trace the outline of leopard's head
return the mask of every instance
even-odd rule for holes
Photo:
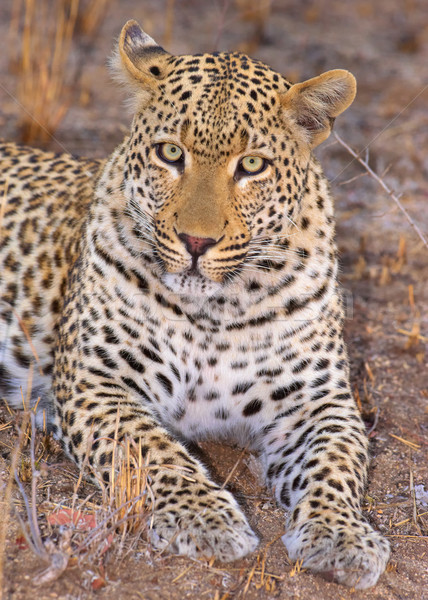
[[[164,50],[133,21],[129,21],[122,30],[114,65],[132,91],[135,113],[126,157],[124,190],[138,231],[161,266],[163,282],[174,292],[215,292],[230,282],[237,273],[243,273],[272,239],[286,239],[299,213],[311,149],[328,137],[335,117],[347,108],[355,97],[355,78],[347,71],[335,70],[294,85],[262,63],[239,53],[222,53],[182,56],[173,56]]]

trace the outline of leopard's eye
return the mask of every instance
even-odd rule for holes
[[[157,154],[160,159],[167,163],[180,163],[184,158],[183,152],[180,147],[174,144],[170,143],[161,143],[156,145],[156,150]]]
[[[266,160],[258,156],[253,156],[249,155],[241,159],[239,166],[241,170],[244,174],[251,175],[255,175],[265,170],[268,164]]]

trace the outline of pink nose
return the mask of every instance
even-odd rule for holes
[[[205,238],[192,236],[184,233],[180,233],[182,234],[178,234],[179,239],[183,242],[187,250],[191,256],[195,259],[204,254],[210,247],[214,246],[218,242],[212,238]]]

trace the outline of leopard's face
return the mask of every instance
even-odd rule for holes
[[[279,267],[274,263],[280,263],[300,210],[311,146],[325,123],[300,112],[300,119],[290,104],[296,87],[265,65],[239,53],[174,57],[152,44],[151,38],[141,38],[140,30],[131,24],[122,36],[121,58],[134,85],[138,84],[136,109],[125,164],[125,192],[128,204],[126,213],[133,219],[133,234],[146,241],[147,249],[155,257],[164,283],[175,293],[200,293],[213,294],[254,270],[254,263],[263,260],[265,272]]]
[[[287,89],[287,82],[268,68],[239,54],[221,54],[217,56],[183,57],[171,61],[167,77],[145,107],[139,111],[134,121],[127,159],[131,176],[131,196],[138,228],[150,223],[152,248],[164,270],[163,281],[175,292],[201,292],[212,293],[231,283],[236,275],[245,271],[273,239],[283,240],[293,226],[293,218],[298,210],[308,156],[308,147],[282,118],[279,94]],[[144,224],[138,224],[138,211],[144,211]]]

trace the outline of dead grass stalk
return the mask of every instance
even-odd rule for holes
[[[346,149],[363,167],[367,172],[382,188],[392,199],[403,214],[422,242],[426,249],[428,249],[428,241],[424,234],[403,205],[400,199],[401,195],[397,195],[385,182],[377,173],[372,170],[368,163],[368,157],[364,159],[345,142],[338,134],[334,132],[334,135],[338,143]]]
[[[68,89],[72,76],[68,60],[78,12],[79,0],[63,0],[53,3],[46,0],[25,0],[24,9],[13,13],[10,37],[16,36],[12,46],[16,55],[11,57],[15,67],[19,74],[19,82],[17,92],[18,99],[26,110],[21,119],[21,141],[25,143],[47,142],[62,120],[69,108]],[[21,40],[19,45],[15,40]]]
[[[9,526],[9,522],[11,509],[12,493],[14,476],[13,475],[17,470],[22,448],[26,439],[28,426],[30,421],[30,415],[28,410],[24,414],[12,455],[8,479],[7,482],[2,490],[0,508],[0,598],[4,587],[4,562],[6,539]]]
[[[77,27],[85,36],[92,36],[100,26],[105,17],[108,6],[111,2],[111,0],[80,0],[79,10],[77,23]]]

